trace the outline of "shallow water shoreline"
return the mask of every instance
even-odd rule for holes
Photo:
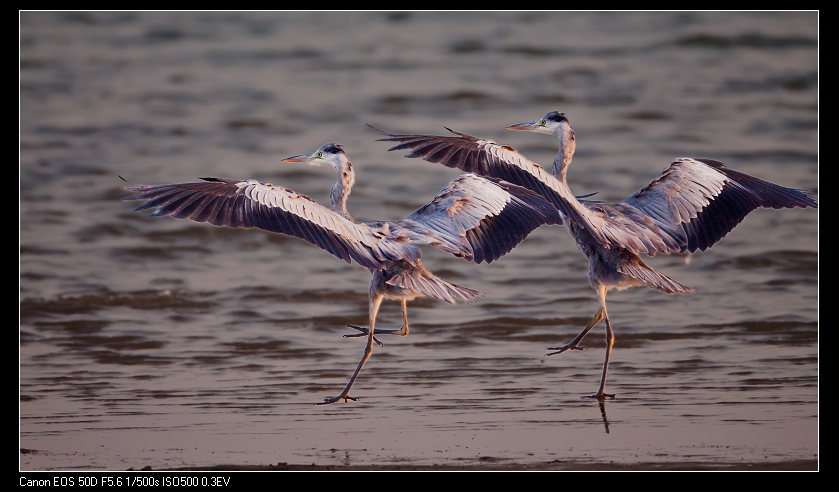
[[[345,146],[359,178],[348,205],[356,219],[402,219],[427,201],[459,172],[396,153],[367,124],[396,133],[446,133],[444,127],[499,141],[548,168],[558,148],[554,138],[504,129],[555,110],[566,112],[576,132],[577,150],[567,178],[573,192],[615,202],[639,190],[677,156],[714,158],[735,169],[782,185],[819,191],[818,12],[22,12],[20,16],[20,248],[19,435],[21,469],[119,470],[206,469],[533,469],[816,468],[819,450],[819,221],[818,210],[755,210],[715,247],[701,254],[650,257],[649,264],[698,292],[690,296],[669,296],[647,289],[610,293],[609,310],[616,337],[607,387],[619,397],[601,408],[579,397],[596,391],[605,349],[602,323],[585,339],[587,351],[546,358],[546,348],[570,342],[598,307],[587,278],[587,263],[564,229],[540,228],[510,254],[489,265],[474,265],[432,249],[423,251],[423,264],[443,278],[488,294],[479,302],[459,307],[422,299],[408,305],[412,335],[382,341],[353,388],[360,400],[350,405],[314,406],[342,389],[359,360],[364,340],[343,338],[347,323],[366,325],[368,272],[295,239],[253,230],[234,230],[135,213],[118,175],[136,183],[176,183],[208,176],[269,180],[328,205],[334,174],[330,170],[284,165],[281,160],[335,141]],[[400,327],[399,305],[382,305],[381,328]]]
[[[476,465],[444,465],[416,467],[409,465],[361,465],[351,466],[329,465],[299,465],[280,463],[276,465],[254,466],[221,465],[201,467],[187,467],[162,471],[195,471],[199,472],[220,471],[254,472],[271,471],[343,471],[347,472],[360,471],[418,471],[422,472],[451,471],[477,472],[482,471],[651,471],[819,471],[818,460],[795,460],[782,462],[716,463],[672,463],[668,462],[654,463],[623,464],[603,463],[552,462],[536,464],[519,464],[491,463]]]

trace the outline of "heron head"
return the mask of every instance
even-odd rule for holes
[[[328,165],[339,169],[341,161],[346,155],[341,145],[334,143],[327,143],[315,151],[310,153],[289,157],[282,160],[285,162],[300,162],[314,166],[324,166]]]
[[[506,129],[530,131],[554,135],[558,135],[560,132],[570,128],[570,124],[565,114],[561,112],[553,111],[548,113],[541,118],[532,121],[511,125]]]

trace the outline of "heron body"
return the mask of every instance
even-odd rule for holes
[[[355,222],[348,211],[347,201],[356,177],[351,162],[341,145],[329,143],[314,152],[286,158],[285,162],[301,162],[317,166],[332,166],[339,176],[330,193],[331,208],[324,207],[310,198],[283,187],[250,179],[203,178],[202,182],[159,185],[137,185],[124,188],[134,194],[124,200],[145,200],[135,211],[156,208],[153,216],[166,216],[237,228],[256,228],[301,238],[349,263],[355,262],[370,271],[369,298],[369,328],[350,326],[359,332],[346,337],[367,336],[367,343],[360,362],[345,388],[337,397],[324,399],[320,404],[354,400],[349,391],[372,352],[375,334],[408,335],[407,301],[420,296],[427,296],[453,304],[471,302],[482,296],[481,292],[454,284],[436,276],[422,265],[419,245],[428,245],[475,263],[492,262],[509,252],[539,226],[559,223],[560,219],[555,208],[532,190],[495,179],[468,174],[456,177],[432,200],[402,220]],[[382,299],[399,300],[402,306],[403,324],[399,330],[375,330],[375,321]]]
[[[673,161],[654,180],[624,201],[614,204],[577,198],[571,193],[566,180],[566,172],[576,147],[575,134],[565,113],[551,112],[539,119],[513,125],[507,128],[554,135],[559,141],[559,149],[549,173],[511,147],[451,130],[452,135],[401,135],[385,133],[382,140],[399,142],[392,150],[410,150],[406,157],[415,157],[480,175],[509,181],[537,192],[556,207],[567,230],[589,262],[589,281],[597,296],[599,307],[587,325],[573,341],[560,347],[550,347],[548,355],[583,349],[579,344],[593,326],[604,319],[606,327],[606,352],[598,391],[592,397],[601,399],[615,395],[605,393],[605,382],[614,336],[606,308],[606,294],[609,290],[645,286],[670,294],[690,294],[694,291],[650,267],[641,258],[640,253],[648,254],[703,251],[717,243],[752,211],[760,207],[770,208],[817,207],[816,195],[808,191],[783,187],[727,168],[724,164],[710,159],[680,158]]]

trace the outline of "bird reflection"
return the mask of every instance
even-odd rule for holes
[[[604,426],[606,434],[610,433],[609,432],[609,424],[608,419],[606,413],[606,403],[604,398],[600,398],[598,401],[599,406]]]

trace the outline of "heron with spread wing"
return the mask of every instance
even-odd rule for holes
[[[752,211],[760,207],[772,208],[817,207],[816,193],[780,186],[730,169],[718,161],[696,158],[677,158],[650,183],[622,202],[614,204],[576,199],[566,183],[566,172],[575,150],[575,134],[565,113],[551,111],[539,119],[511,126],[507,128],[555,135],[559,141],[559,150],[550,173],[511,147],[451,130],[450,136],[385,134],[382,140],[399,142],[392,150],[410,150],[406,157],[415,157],[465,171],[514,183],[537,192],[556,207],[566,228],[589,261],[589,280],[598,298],[599,307],[585,328],[569,343],[560,347],[550,347],[548,355],[560,354],[570,350],[585,350],[579,344],[589,331],[603,319],[606,326],[606,352],[598,391],[590,397],[601,399],[615,395],[605,393],[605,382],[614,336],[606,308],[607,290],[645,286],[667,293],[688,294],[694,291],[648,266],[639,255],[647,254],[703,251],[718,242]]]
[[[467,174],[456,177],[432,200],[402,220],[355,222],[345,206],[356,177],[351,162],[341,145],[330,143],[311,153],[285,158],[285,162],[301,162],[317,166],[332,166],[339,176],[331,191],[331,208],[324,207],[310,198],[285,188],[251,179],[202,178],[202,182],[159,185],[137,185],[123,188],[135,194],[124,200],[145,200],[135,211],[156,208],[153,214],[236,228],[256,228],[301,238],[349,263],[355,262],[370,271],[369,302],[369,328],[348,325],[361,333],[346,336],[367,336],[367,343],[360,362],[345,388],[337,397],[324,399],[323,404],[357,399],[349,395],[350,389],[372,352],[375,334],[408,335],[406,302],[419,296],[427,296],[453,304],[470,302],[482,296],[481,292],[450,283],[436,276],[421,265],[419,245],[429,245],[472,262],[492,262],[509,252],[539,226],[561,223],[556,209],[539,195],[525,188],[496,179]],[[382,299],[401,300],[403,324],[399,330],[375,330],[375,321]]]

